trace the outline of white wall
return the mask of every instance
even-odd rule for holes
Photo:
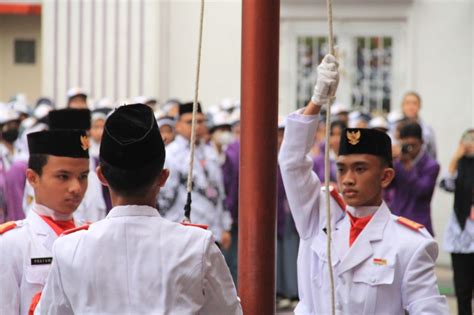
[[[200,99],[205,106],[214,104],[223,98],[230,97],[236,99],[240,97],[241,23],[241,0],[207,0],[205,8],[200,87]],[[168,97],[178,97],[184,100],[192,100],[194,93],[194,88],[197,54],[200,2],[196,0],[171,1],[169,9],[169,55],[168,62],[167,91],[161,94]]]
[[[0,101],[5,102],[18,93],[24,93],[31,102],[40,96],[41,90],[42,52],[41,23],[41,16],[27,16],[5,15],[0,15]],[[17,39],[35,40],[36,59],[34,64],[14,64],[14,41]]]
[[[473,47],[474,43],[473,24],[474,17],[473,4],[471,0],[419,0],[414,3],[410,18],[412,40],[410,51],[412,55],[412,73],[411,88],[419,92],[423,99],[422,116],[426,122],[432,125],[437,136],[438,158],[442,168],[442,172],[446,171],[450,159],[456,148],[463,130],[474,127],[473,70]],[[432,205],[435,231],[437,235],[437,239],[441,242],[445,226],[452,208],[453,197],[437,188]],[[441,251],[440,263],[450,263],[448,255]]]
[[[98,99],[108,97],[114,100],[124,100],[140,95],[154,96],[162,100],[173,97],[191,100],[194,94],[194,88],[199,20],[199,0],[156,1],[152,0],[72,0],[68,1],[54,0],[43,0],[43,18],[48,22],[43,26],[44,50],[43,92],[59,100],[59,106],[64,106],[66,90],[70,87],[81,86],[91,94],[91,98]],[[200,99],[206,105],[217,102],[224,97],[240,98],[240,42],[241,0],[207,0],[206,4],[201,73]]]
[[[43,92],[57,100],[59,106],[65,106],[66,90],[74,86],[82,86],[89,94],[92,99],[108,97],[114,100],[123,100],[139,95],[158,96],[158,63],[160,56],[158,41],[160,30],[158,22],[160,2],[152,0],[71,0],[67,1],[57,0],[43,0],[43,17],[45,22],[43,29],[44,45]]]

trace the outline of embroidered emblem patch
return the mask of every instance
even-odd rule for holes
[[[346,132],[346,136],[348,140],[348,142],[352,145],[356,145],[360,142],[361,134],[360,130],[356,131],[348,131]]]
[[[84,151],[88,150],[90,146],[88,137],[86,136],[80,136],[81,146]]]
[[[379,258],[374,258],[373,260],[374,264],[379,265],[387,265],[387,260]]]

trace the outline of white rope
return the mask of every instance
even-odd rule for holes
[[[195,87],[194,94],[193,104],[192,121],[192,128],[190,144],[189,166],[187,182],[187,188],[188,198],[185,208],[185,215],[184,222],[191,223],[191,218],[190,214],[191,208],[191,194],[193,186],[193,171],[195,150],[196,136],[196,120],[199,91],[200,74],[201,58],[202,42],[203,30],[204,18],[205,0],[201,0],[200,13],[199,37],[198,42],[198,47],[196,67]]]
[[[328,267],[330,282],[330,299],[332,314],[335,315],[336,311],[335,306],[335,292],[334,275],[332,263],[332,253],[331,249],[332,235],[332,225],[330,203],[330,189],[329,185],[330,181],[330,164],[329,153],[330,147],[329,143],[330,135],[331,113],[331,107],[334,101],[335,97],[330,97],[327,106],[326,116],[325,153],[325,186],[326,200],[327,244],[327,249]],[[335,54],[333,39],[333,27],[332,4],[332,0],[327,0],[328,30],[329,30],[328,37],[328,43],[330,54],[334,56]]]

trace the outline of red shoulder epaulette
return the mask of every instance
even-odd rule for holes
[[[333,185],[330,185],[330,194],[332,197],[340,207],[343,211],[344,210],[346,209],[346,205],[343,199],[337,190]]]
[[[0,235],[3,234],[8,231],[13,229],[17,227],[17,226],[16,222],[12,221],[10,221],[5,223],[4,223],[0,225]]]
[[[66,235],[82,230],[88,230],[90,225],[88,224],[87,224],[71,229],[67,230],[62,233],[62,235]]]
[[[424,227],[425,226],[421,224],[401,216],[399,218],[398,216],[397,222],[401,223],[401,224],[406,226],[414,230],[418,230]]]
[[[198,224],[186,223],[182,222],[181,224],[184,226],[191,226],[201,228],[205,230],[209,229],[208,228],[208,225],[202,224]]]

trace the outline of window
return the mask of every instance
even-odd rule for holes
[[[316,74],[317,67],[329,50],[326,37],[318,37],[302,36],[297,39],[297,82],[297,107],[300,108],[305,106],[312,96],[315,80],[317,73]]]
[[[16,39],[14,43],[14,60],[16,64],[34,64],[35,62],[35,40],[20,40]]]
[[[351,90],[351,102],[353,107],[358,107],[363,109],[367,112],[385,113],[390,111],[392,68],[392,37],[355,37],[356,45],[356,64],[354,70]]]
[[[349,74],[351,84],[350,87],[350,104],[352,108],[357,108],[366,112],[377,113],[389,112],[390,108],[392,85],[392,37],[367,37],[353,36],[350,40],[354,40],[355,44],[348,47],[354,47],[352,52],[349,53],[355,57],[350,59],[354,64],[347,68],[351,70]],[[296,100],[298,108],[305,106],[312,94],[316,76],[316,70],[324,55],[328,53],[327,37],[301,36],[297,38],[297,83]]]

